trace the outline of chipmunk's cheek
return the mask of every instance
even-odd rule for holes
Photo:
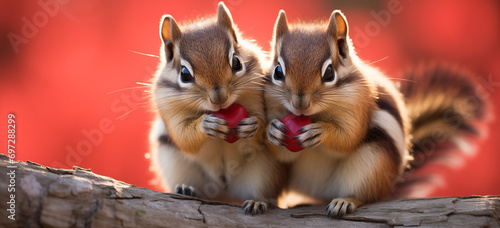
[[[306,116],[311,116],[319,112],[318,111],[318,110],[316,106],[315,105],[311,105],[308,109],[302,111],[302,114]]]

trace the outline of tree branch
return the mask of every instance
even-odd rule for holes
[[[253,227],[282,226],[286,227],[299,226],[330,226],[334,225],[357,226],[381,226],[379,227],[424,225],[441,226],[485,226],[500,227],[500,197],[484,197],[478,196],[464,197],[408,199],[376,203],[360,207],[352,214],[348,215],[342,220],[328,219],[325,215],[325,206],[307,206],[290,209],[270,209],[265,215],[253,216],[244,215],[239,206],[178,195],[162,193],[138,187],[103,176],[97,175],[88,170],[76,167],[72,170],[55,169],[28,162],[9,162],[8,156],[0,155],[0,202],[3,208],[11,209],[11,194],[15,194],[15,216],[11,215],[12,210],[0,209],[0,227],[195,227],[218,226],[248,226]],[[8,192],[12,187],[16,191]]]

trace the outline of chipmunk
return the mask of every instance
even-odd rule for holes
[[[199,20],[179,26],[172,16],[164,15],[160,28],[160,35],[162,40],[161,61],[152,86],[153,102],[157,109],[158,117],[152,129],[150,136],[153,166],[161,175],[166,185],[173,189],[174,193],[220,201],[242,203],[245,214],[263,214],[267,209],[268,203],[274,200],[280,192],[282,179],[279,166],[264,146],[265,118],[262,87],[263,73],[263,55],[261,50],[250,41],[244,39],[233,22],[231,14],[222,2],[219,2],[216,17]],[[242,104],[250,116],[240,121],[235,133],[240,139],[231,145],[224,141],[230,131],[226,121],[214,116],[211,112],[226,108],[234,103]]]
[[[457,128],[452,127],[452,123],[442,119],[443,112],[450,110],[449,116],[458,116],[462,121],[458,129],[465,129],[474,120],[480,117],[478,109],[459,108],[454,102],[463,103],[475,85],[464,76],[450,77],[437,80],[438,74],[421,74],[425,79],[415,79],[417,86],[419,80],[441,82],[435,85],[424,83],[431,88],[409,85],[404,91],[408,96],[404,97],[391,80],[380,71],[359,59],[356,54],[348,34],[348,24],[344,15],[338,10],[333,11],[327,23],[301,23],[289,24],[284,11],[281,10],[275,24],[270,59],[272,64],[270,73],[266,76],[265,97],[268,125],[266,144],[277,159],[290,165],[287,190],[296,192],[328,204],[326,211],[327,216],[333,218],[341,218],[363,204],[379,201],[390,194],[405,172],[413,158],[415,145],[433,134],[434,127],[439,127],[455,139],[460,141]],[[303,127],[295,138],[304,149],[300,152],[292,153],[285,148],[286,126],[279,120],[290,112],[296,115],[304,115],[312,117],[312,123]],[[483,100],[477,104],[483,105]]]

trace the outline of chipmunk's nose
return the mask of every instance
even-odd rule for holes
[[[212,103],[218,105],[220,105],[224,103],[228,100],[228,94],[227,89],[223,88],[219,86],[215,86],[209,93],[209,98]]]
[[[292,95],[292,103],[293,107],[300,110],[304,110],[310,107],[311,99],[310,100],[310,95],[307,95],[303,93],[300,93]]]

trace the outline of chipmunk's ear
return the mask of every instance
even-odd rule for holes
[[[160,36],[165,45],[166,56],[168,61],[172,60],[173,58],[173,46],[181,37],[182,33],[173,17],[170,15],[165,15],[162,17],[162,21],[160,27]]]
[[[180,39],[181,35],[181,31],[178,26],[174,18],[170,15],[163,15],[162,20],[160,28],[160,35],[162,39],[163,42],[167,42],[169,41],[174,42],[174,43]]]
[[[348,35],[348,26],[346,18],[340,10],[336,10],[332,12],[327,30],[327,32],[331,35],[333,39],[336,43],[338,47],[340,57],[346,58],[348,54],[348,44],[346,40]]]
[[[235,31],[233,25],[233,20],[231,14],[223,2],[222,1],[218,4],[217,23],[220,25],[226,28],[231,33],[236,43],[237,41],[237,39]]]
[[[274,31],[273,38],[276,43],[289,29],[288,24],[288,23],[285,12],[284,10],[280,10],[279,14],[274,26]]]

